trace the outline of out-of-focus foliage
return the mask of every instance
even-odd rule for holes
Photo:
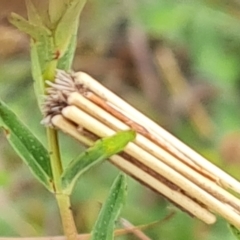
[[[239,229],[238,229],[232,225],[230,224],[229,223],[229,227],[232,233],[236,238],[236,239],[240,239],[240,233]]]
[[[224,5],[213,4],[209,1],[185,1],[181,2],[171,1],[139,1],[143,3],[138,5],[137,17],[134,18],[142,24],[144,28],[150,35],[162,40],[177,48],[183,48],[187,52],[190,63],[191,73],[199,75],[212,85],[218,89],[221,96],[218,102],[214,102],[220,107],[214,108],[216,126],[223,131],[234,130],[239,127],[239,113],[235,110],[235,114],[231,114],[239,103],[238,94],[240,67],[239,69],[240,54],[240,49],[239,45],[240,37],[240,22],[238,10],[235,5],[230,3]]]
[[[240,4],[236,1],[210,1],[136,0],[126,1],[104,0],[89,0],[84,8],[80,27],[77,52],[74,63],[74,70],[83,70],[97,78],[105,85],[120,95],[211,160],[239,179],[240,155],[240,113],[239,109],[240,99]],[[10,236],[59,235],[61,227],[57,208],[54,201],[46,191],[34,181],[26,168],[8,146],[3,136],[0,136],[0,235]],[[24,1],[2,0],[0,6],[0,95],[40,138],[44,143],[43,130],[39,123],[41,118],[34,95],[31,77],[27,37],[8,24],[6,18],[11,10],[25,16]],[[99,203],[104,201],[112,181],[118,171],[108,163],[105,163],[84,176],[76,188],[73,205],[79,232],[90,232],[100,208]],[[221,218],[214,226],[208,226],[179,211],[173,218],[157,226],[148,228],[145,232],[151,239],[186,240],[198,239],[211,240],[234,240],[225,223]],[[129,178],[129,188],[127,202],[121,215],[135,225],[146,223],[160,219],[167,215],[170,204],[159,196]],[[62,144],[65,163],[79,152],[79,144],[62,134]],[[138,239],[134,236],[118,237],[118,239]],[[46,1],[36,1],[40,10]],[[198,115],[201,109],[204,115]],[[174,83],[171,77],[174,72]]]

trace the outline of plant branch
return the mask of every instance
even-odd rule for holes
[[[70,199],[68,195],[62,194],[56,194],[56,199],[58,203],[59,208],[62,221],[63,228],[65,235],[66,236],[68,240],[74,240],[78,239],[77,229],[76,228],[72,213]]]
[[[158,226],[158,227],[172,219],[175,216],[176,212],[177,211],[171,210],[164,218],[146,225],[142,225],[130,227],[127,229],[118,229],[114,231],[114,235],[117,236],[121,236],[125,235],[130,234],[135,230],[145,230],[154,227]],[[64,236],[47,236],[45,237],[27,237],[23,238],[17,237],[0,237],[0,240],[66,240],[66,237]],[[89,233],[84,233],[86,234],[78,234],[77,236],[77,240],[89,240],[91,236]]]
[[[77,231],[73,216],[71,209],[70,196],[62,194],[61,177],[63,170],[61,159],[61,155],[60,153],[58,135],[57,130],[51,128],[47,128],[47,135],[51,164],[53,175],[55,191],[55,194],[59,209],[61,217],[64,233],[68,240],[77,240]],[[54,60],[50,62],[48,67],[44,74],[43,78],[49,80],[54,80],[56,70],[57,62],[58,61]],[[45,91],[46,94],[46,88]]]
[[[56,130],[51,128],[47,128],[47,136],[49,148],[50,159],[51,161],[51,165],[53,173],[54,183],[55,191],[56,193],[60,193],[61,191],[60,181],[60,177],[62,173],[62,166],[60,154],[58,139],[58,135]]]

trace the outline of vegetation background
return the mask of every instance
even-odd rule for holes
[[[88,0],[82,14],[79,32],[79,39],[73,69],[87,72],[164,127],[216,164],[239,179],[240,155],[240,25],[240,2],[236,0],[193,0],[189,1],[159,0]],[[9,146],[4,136],[0,133],[0,236],[45,236],[62,234],[58,210],[54,199],[32,176],[27,168]],[[28,37],[20,32],[8,23],[7,18],[12,11],[26,16],[24,0],[0,0],[0,96],[38,136],[44,142],[44,128],[40,124],[41,117],[34,94],[30,68],[29,45]],[[97,215],[118,170],[106,162],[85,175],[78,185],[73,197],[73,209],[79,232],[90,232]],[[214,240],[233,239],[225,223],[221,218],[214,226],[208,226],[178,210],[176,215],[169,220],[149,228],[145,232],[151,239],[186,240]],[[134,225],[147,224],[165,217],[174,207],[160,196],[142,186],[129,177],[129,186],[127,202],[121,215]],[[62,152],[66,162],[82,150],[77,142],[62,134]],[[42,12],[47,1],[35,1],[36,6]],[[138,239],[133,236],[118,237],[118,239]]]

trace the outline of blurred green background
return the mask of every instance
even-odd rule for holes
[[[239,179],[240,155],[240,66],[240,2],[236,0],[175,1],[151,0],[88,0],[81,17],[78,44],[73,69],[86,71],[105,85],[216,164]],[[62,234],[58,210],[54,199],[31,175],[27,168],[13,151],[1,132],[0,137],[0,236],[42,236]],[[12,11],[27,16],[23,0],[0,0],[0,96],[39,137],[45,143],[44,128],[40,124],[41,116],[34,95],[30,66],[28,37],[17,30],[8,23],[7,18]],[[90,231],[113,180],[119,171],[107,162],[84,175],[75,190],[72,201],[76,222],[81,233]],[[220,219],[214,226],[208,226],[178,210],[174,217],[165,222],[148,228],[145,232],[151,239],[168,240],[214,240],[233,239],[227,228],[226,223]],[[121,216],[135,225],[147,224],[165,217],[174,207],[160,196],[142,186],[129,177],[128,199]],[[62,153],[65,163],[81,151],[82,147],[75,141],[61,134]],[[34,0],[38,10],[45,12],[47,1]],[[140,239],[131,235],[116,239]]]

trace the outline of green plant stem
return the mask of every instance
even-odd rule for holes
[[[58,135],[56,130],[51,128],[47,128],[47,135],[49,147],[49,151],[51,163],[51,167],[52,167],[56,198],[60,212],[64,233],[67,239],[70,240],[77,240],[77,231],[72,213],[71,208],[70,199],[68,195],[63,195],[62,193],[61,178],[62,171],[63,171],[61,159],[60,152],[59,148]]]
[[[51,163],[52,173],[53,171],[53,176],[55,191],[57,193],[61,193],[61,185],[60,181],[62,172],[63,171],[60,153],[58,139],[58,135],[56,130],[51,128],[47,128],[47,136],[49,151]],[[53,61],[49,62],[48,66],[44,74],[43,75],[43,79],[48,80],[54,81],[57,62],[56,60],[51,60]],[[46,89],[43,90],[46,91]]]
[[[68,195],[62,194],[61,182],[62,166],[60,155],[58,140],[57,131],[53,129],[49,128],[47,128],[47,134],[49,146],[50,155],[51,163],[52,168],[56,194],[55,194],[58,205],[60,212],[63,227],[64,233],[68,240],[77,240],[77,231],[72,213],[70,199]]]
[[[58,135],[56,130],[51,128],[47,128],[47,135],[49,150],[51,165],[52,170],[53,174],[53,179],[55,190],[55,194],[58,205],[60,212],[64,233],[68,240],[77,240],[77,231],[71,209],[70,199],[68,195],[63,195],[62,191],[61,180],[61,175],[63,171],[59,146]],[[58,62],[57,58],[50,62],[44,74],[43,75],[43,79],[48,79],[46,80],[54,81],[56,69]]]
[[[78,233],[77,232],[77,231],[73,217],[70,200],[69,196],[64,194],[56,194],[56,198],[58,203],[59,208],[62,221],[63,228],[65,235],[66,236],[68,240],[77,240]]]
[[[47,128],[47,135],[49,147],[49,151],[51,163],[51,167],[52,167],[54,181],[55,187],[55,192],[57,193],[61,193],[60,176],[61,178],[62,170],[62,166],[60,154],[58,139],[57,131],[56,130],[51,128]]]
[[[56,58],[55,60],[53,60],[49,63],[48,67],[43,75],[43,79],[48,79],[46,80],[54,81],[55,74],[56,72],[57,64],[58,62]]]

